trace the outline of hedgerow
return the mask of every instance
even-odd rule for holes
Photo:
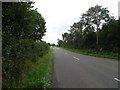
[[[6,2],[2,3],[2,27],[3,25],[2,32],[2,76],[3,88],[6,88],[17,87],[21,84],[24,73],[27,72],[27,63],[30,62],[35,63],[37,59],[41,57],[48,52],[49,48],[48,44],[46,42],[42,41],[42,37],[46,34],[43,34],[46,32],[45,23],[46,23],[44,19],[40,13],[38,13],[36,9],[33,9],[33,2]]]

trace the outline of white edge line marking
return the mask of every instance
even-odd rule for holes
[[[80,59],[73,56],[73,58],[77,59],[78,60]]]
[[[115,80],[120,82],[120,80],[116,78],[114,78]]]

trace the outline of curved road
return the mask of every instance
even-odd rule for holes
[[[53,87],[56,88],[118,88],[118,82],[120,85],[120,82],[118,78],[118,61],[116,60],[111,59],[99,58],[91,56],[84,55],[72,52],[62,49],[54,47],[54,65],[53,82]]]

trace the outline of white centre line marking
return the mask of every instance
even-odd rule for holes
[[[116,78],[113,78],[117,81],[120,82],[120,80]]]
[[[73,56],[73,58],[77,59],[78,60],[80,59]]]

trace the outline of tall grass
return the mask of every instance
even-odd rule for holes
[[[38,59],[36,63],[33,67],[33,68],[30,69],[32,70],[29,70],[28,74],[24,77],[22,86],[20,87],[25,88],[52,88],[52,60],[53,58],[52,53],[52,49],[49,50],[51,51],[47,52],[49,53],[43,56],[43,57]]]
[[[4,45],[3,49],[2,52],[3,50],[2,65],[2,83],[3,81],[2,87],[5,88],[13,88],[18,87],[21,83],[21,81],[25,72],[27,72],[32,65],[34,65],[34,63],[36,63],[38,58],[43,56],[44,55],[48,52],[49,48],[48,44],[45,42],[34,42],[33,40],[25,39],[19,40],[15,39],[11,39],[11,44]]]
[[[99,52],[99,54],[95,54],[97,53],[93,50],[86,50],[80,49],[82,50],[78,49],[73,49],[61,47],[60,48],[68,50],[74,52],[87,55],[98,57],[107,58],[120,60],[118,58],[118,56],[119,58],[118,53],[106,52],[102,52],[104,51]]]

